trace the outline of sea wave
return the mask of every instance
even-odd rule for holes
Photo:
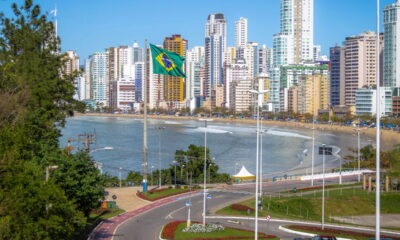
[[[312,139],[312,138],[307,136],[296,133],[290,132],[286,132],[273,130],[269,130],[268,129],[267,134],[278,136],[289,137],[294,137],[308,139]]]
[[[208,127],[207,128],[203,127],[197,127],[199,128],[195,128],[194,131],[199,132],[205,132],[207,129],[207,133],[215,133],[219,134],[232,133],[232,132],[219,129],[212,128]]]

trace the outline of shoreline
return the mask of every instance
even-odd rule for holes
[[[381,136],[382,150],[387,151],[393,148],[395,145],[400,144],[400,133],[395,132],[390,130],[381,130]],[[312,129],[312,123],[307,123],[284,121],[262,120],[262,123],[266,125],[274,125],[284,127],[291,129]],[[329,125],[325,124],[315,124],[316,130],[321,131],[327,131],[332,133],[355,134],[354,127],[350,126]],[[82,116],[105,117],[121,117],[139,119],[143,119],[143,114],[123,114],[101,113],[74,113],[74,116]],[[198,120],[198,117],[188,116],[180,116],[158,115],[148,115],[148,119],[171,120]],[[215,122],[227,122],[234,123],[255,124],[256,120],[254,119],[245,119],[223,118],[213,118]],[[360,135],[375,139],[376,133],[376,128],[361,128]]]

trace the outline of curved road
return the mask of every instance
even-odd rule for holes
[[[185,205],[185,201],[192,201],[191,211],[192,215],[191,217],[192,221],[202,222],[203,200],[203,192],[197,192],[197,193],[174,197],[156,202],[136,211],[128,213],[123,215],[113,222],[113,220],[105,221],[90,239],[103,240],[107,239],[122,240],[157,240],[163,225],[176,220],[187,220],[188,209]],[[213,198],[207,200],[207,222],[217,223],[221,223],[226,226],[229,226],[251,230],[254,230],[254,219],[248,218],[240,219],[241,225],[238,225],[228,222],[229,219],[217,216],[210,216],[209,213],[233,203],[253,197],[254,193],[254,184],[240,185],[228,186],[229,189],[213,189],[209,191]],[[262,218],[259,222],[259,231],[264,233],[276,235],[282,239],[293,239],[296,235],[284,232],[278,229],[280,225],[294,224],[290,221],[280,220],[273,220],[269,222]],[[307,182],[291,181],[293,182],[275,183],[266,183],[263,185],[264,195],[275,194],[280,191],[291,189],[295,186],[298,188],[307,187],[311,184]],[[332,184],[337,183],[337,178],[330,180],[326,180],[327,184]],[[347,178],[343,181],[351,181],[355,178]],[[315,185],[320,185],[320,181],[314,181]],[[313,225],[319,225],[314,223]]]

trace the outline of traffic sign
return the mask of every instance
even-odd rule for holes
[[[113,200],[116,200],[117,198],[118,197],[114,194],[112,197]]]
[[[271,219],[270,215],[269,214],[266,218],[267,221],[270,221]]]
[[[187,201],[186,203],[185,201],[185,205],[188,206],[192,206],[192,202],[191,201]]]
[[[207,199],[212,199],[212,195],[210,194],[208,194],[207,197]]]

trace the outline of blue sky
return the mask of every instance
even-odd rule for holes
[[[204,31],[207,14],[220,12],[224,13],[228,23],[228,45],[234,45],[234,24],[241,16],[249,19],[249,41],[254,41],[272,47],[272,34],[279,32],[279,10],[280,0],[162,0],[41,0],[37,0],[33,2],[40,4],[43,11],[48,11],[57,6],[58,10],[58,21],[59,35],[62,40],[62,50],[76,50],[82,60],[95,51],[102,51],[109,46],[130,45],[136,40],[142,45],[146,37],[150,43],[161,44],[164,37],[174,34],[180,34],[189,41],[189,47],[204,45]],[[375,0],[315,0],[314,28],[315,44],[322,45],[322,52],[327,54],[330,47],[342,42],[346,36],[358,34],[367,30],[375,30]],[[6,16],[11,16],[10,5],[16,0],[0,0],[0,11],[4,12]],[[394,2],[396,0],[381,0],[381,7]],[[17,0],[19,4],[23,0]]]

